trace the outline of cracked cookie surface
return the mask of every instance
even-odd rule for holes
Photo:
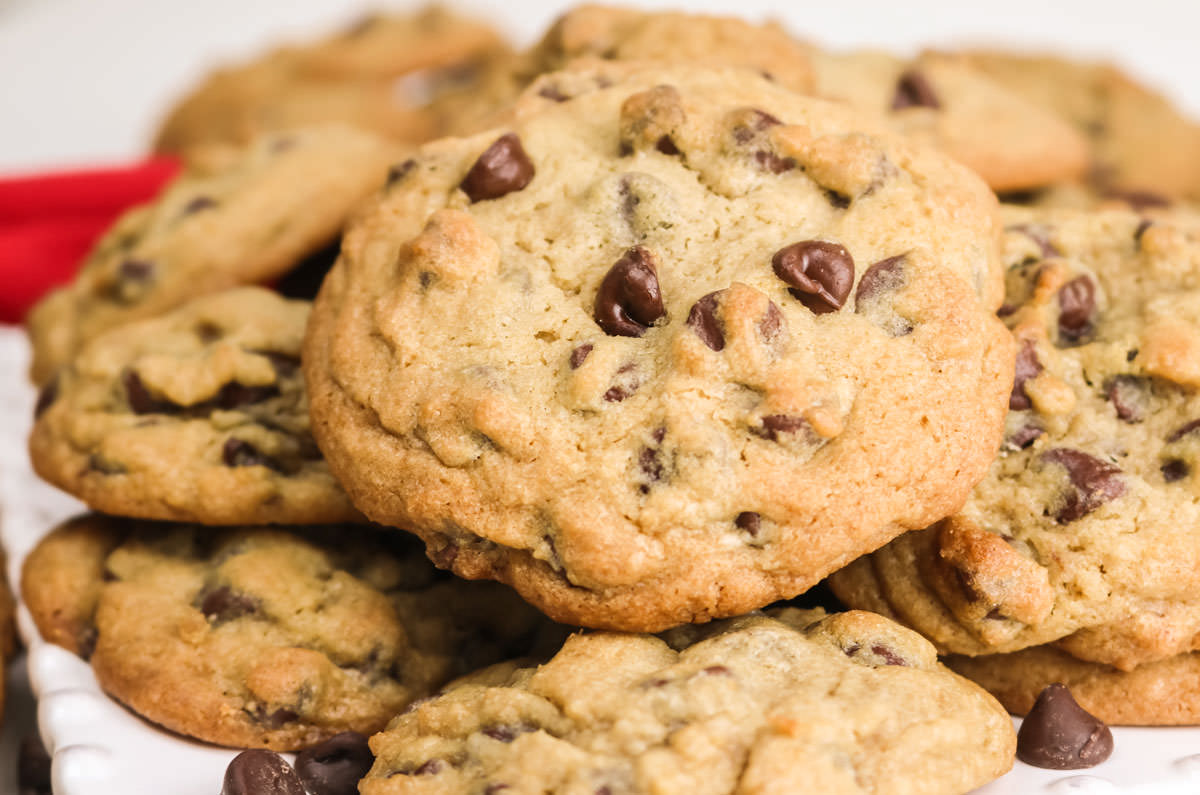
[[[155,200],[125,213],[91,250],[73,282],[52,292],[32,309],[27,321],[34,354],[32,377],[42,385],[90,339],[109,328],[163,313],[194,297],[245,284],[265,283],[280,277],[314,253],[334,242],[353,208],[383,182],[396,150],[378,138],[347,127],[327,126],[265,136],[243,149],[224,151],[196,164],[173,181]]]
[[[1000,299],[992,195],[967,169],[890,135],[843,107],[786,92],[752,72],[691,68],[602,69],[547,75],[532,85],[512,127],[430,144],[407,163],[345,238],[342,255],[317,299],[304,350],[316,439],[357,506],[373,519],[421,534],[434,560],[464,577],[502,579],[559,621],[646,631],[743,612],[802,591],[861,552],[956,509],[994,454],[1011,379],[1011,339],[991,313]]]
[[[938,664],[933,648],[918,636],[878,616],[860,612],[825,615],[821,610],[784,610],[668,632],[660,637],[607,633],[573,634],[554,658],[536,669],[500,666],[454,682],[439,696],[416,706],[370,740],[377,762],[360,786],[363,795],[411,793],[606,793],[613,795],[659,792],[733,793],[818,792],[834,795],[963,793],[999,776],[1010,767],[1015,741],[1010,719],[992,698]]]
[[[928,636],[941,650],[971,655],[1011,651],[1052,641],[1073,655],[1126,669],[1196,648],[1200,640],[1200,547],[1191,531],[1200,520],[1196,497],[1200,459],[1200,325],[1200,226],[1159,216],[1154,221],[1129,212],[1032,211],[1014,208],[1006,211],[1007,298],[1002,312],[1017,341],[1016,377],[1001,454],[959,514],[932,528],[902,537],[831,577],[835,592],[849,605],[893,615]]]
[[[313,745],[343,731],[376,732],[413,700],[429,696],[450,678],[532,650],[538,631],[557,631],[508,589],[492,583],[465,583],[435,570],[414,540],[366,526],[338,525],[287,530],[258,527],[214,528],[86,515],[64,523],[41,542],[24,562],[22,594],[44,639],[89,659],[101,688],[140,714],[170,730],[222,745],[293,750]]]
[[[286,524],[352,521],[361,517],[331,475],[311,435],[306,392],[300,366],[300,350],[310,303],[286,299],[263,288],[245,287],[200,298],[162,316],[114,329],[96,338],[42,390],[29,450],[35,470],[44,478],[88,503],[94,509],[131,517],[193,521],[206,524],[269,523]]]

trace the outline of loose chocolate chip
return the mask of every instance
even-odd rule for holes
[[[1022,233],[1037,244],[1041,252],[1041,256],[1045,258],[1061,256],[1061,252],[1050,240],[1047,230],[1044,226],[1033,224],[1016,224],[1006,227],[1006,231],[1013,231]]]
[[[215,625],[219,625],[243,616],[252,614],[258,611],[259,603],[250,596],[240,593],[227,586],[222,585],[210,590],[202,591],[199,597],[199,608],[201,612],[209,622]]]
[[[135,414],[170,413],[177,411],[179,407],[167,401],[154,399],[134,370],[125,370],[121,378],[127,400],[131,409]]]
[[[1160,469],[1162,475],[1165,481],[1169,483],[1181,481],[1190,474],[1190,467],[1187,462],[1181,459],[1171,459],[1162,465]]]
[[[310,795],[358,795],[357,784],[369,771],[373,763],[373,757],[366,736],[352,731],[337,734],[319,745],[303,750],[297,755],[295,767],[300,778]]]
[[[1014,384],[1009,405],[1011,410],[1027,410],[1032,408],[1032,403],[1025,390],[1024,386],[1027,381],[1036,377],[1042,372],[1043,368],[1037,357],[1033,340],[1024,340],[1017,352],[1016,359]]]
[[[609,335],[618,336],[640,337],[659,318],[665,314],[653,254],[644,247],[636,246],[627,251],[612,267],[601,282],[594,304],[594,317],[599,326]]]
[[[1119,497],[1126,492],[1121,470],[1116,466],[1081,451],[1068,448],[1055,448],[1042,453],[1042,460],[1063,466],[1067,471],[1072,487],[1054,518],[1063,524],[1077,520],[1098,508],[1103,504]]]
[[[578,346],[572,350],[569,359],[569,365],[572,370],[578,369],[586,360],[592,351],[594,347],[592,343],[585,343]]]
[[[1171,201],[1168,197],[1151,191],[1141,190],[1121,190],[1113,189],[1105,192],[1104,197],[1126,202],[1136,211],[1154,208],[1165,208],[1170,207]]]
[[[217,207],[217,202],[209,197],[200,196],[193,199],[186,204],[182,212],[183,215],[189,215],[207,209],[211,209]]]
[[[713,351],[721,351],[725,346],[723,326],[717,314],[719,290],[705,295],[694,304],[689,313],[687,320],[687,324],[705,345]]]
[[[403,181],[416,167],[416,161],[410,158],[398,164],[392,165],[388,170],[385,187],[389,188]]]
[[[792,288],[788,291],[814,313],[820,314],[834,312],[841,308],[850,292],[854,279],[854,262],[848,251],[839,244],[824,241],[810,240],[791,244],[776,252],[772,259],[772,264],[775,274]]]
[[[52,795],[51,782],[51,774],[52,760],[38,736],[35,734],[24,737],[20,744],[17,757],[17,785],[19,795]]]
[[[1196,419],[1188,422],[1173,431],[1165,440],[1169,443],[1173,443],[1178,441],[1184,437],[1200,428],[1200,419]]]
[[[282,468],[278,462],[260,452],[253,445],[246,441],[231,437],[225,442],[222,452],[223,461],[228,467],[264,466],[282,472]]]
[[[56,373],[40,390],[35,404],[34,413],[35,418],[39,417],[45,411],[57,400],[60,384],[60,373]]]
[[[938,97],[930,83],[920,71],[911,69],[904,72],[898,79],[891,106],[891,110],[898,110],[910,107],[926,107],[936,109],[941,107]]]
[[[472,202],[494,199],[525,188],[533,178],[535,171],[534,165],[522,147],[519,137],[514,133],[507,133],[489,146],[480,156],[459,185]]]
[[[1119,419],[1131,424],[1140,422],[1144,419],[1146,390],[1147,385],[1144,379],[1133,375],[1123,374],[1116,376],[1109,380],[1106,386],[1107,397],[1113,405]]]
[[[223,386],[219,391],[215,401],[218,407],[225,410],[230,410],[244,406],[259,403],[279,395],[279,388],[273,385],[265,386],[248,387],[236,382],[231,382]]]
[[[1081,275],[1063,285],[1058,292],[1059,313],[1058,326],[1061,337],[1070,342],[1077,342],[1092,330],[1091,318],[1095,307],[1095,287],[1093,282],[1087,275]]]
[[[1047,769],[1066,770],[1092,767],[1106,760],[1113,751],[1113,739],[1110,729],[1101,721],[1080,707],[1066,686],[1059,682],[1046,687],[1040,694],[1018,731],[1017,757],[1028,764]]]
[[[762,417],[762,425],[756,432],[760,436],[771,441],[778,441],[779,435],[794,433],[808,428],[808,422],[802,417],[781,414],[779,415],[769,415]]]
[[[1044,434],[1044,430],[1036,425],[1026,424],[1014,431],[1006,440],[1006,445],[1013,449],[1025,449]]]
[[[735,525],[740,529],[746,532],[752,537],[757,537],[761,529],[761,516],[757,512],[740,512],[735,519]]]
[[[870,647],[872,653],[884,659],[887,665],[892,666],[907,666],[907,662],[900,656],[888,647],[880,644],[875,644]]]
[[[305,795],[304,787],[295,771],[280,755],[265,749],[251,749],[238,754],[230,763],[225,773],[221,795]]]

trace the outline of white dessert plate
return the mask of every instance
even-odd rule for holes
[[[28,649],[27,666],[36,698],[39,730],[53,757],[53,785],[56,795],[212,795],[220,789],[225,766],[237,752],[199,743],[166,731],[132,713],[100,691],[89,665],[69,652],[40,640],[28,611],[22,606],[18,612],[19,629]],[[1010,774],[976,791],[973,795],[1108,795],[1132,793],[1143,795],[1196,795],[1200,790],[1200,728],[1115,728],[1115,752],[1106,763],[1086,771],[1048,771],[1017,762]],[[38,539],[58,522],[83,510],[82,504],[36,479],[24,449],[36,396],[26,377],[29,350],[21,331],[0,326],[0,541],[9,552],[9,576],[16,584],[23,558]]]

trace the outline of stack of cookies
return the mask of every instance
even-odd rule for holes
[[[439,11],[369,19],[348,32],[214,75],[169,116],[157,145],[186,155],[188,169],[151,204],[131,211],[97,244],[74,283],[45,298],[28,319],[41,398],[29,449],[37,472],[98,511],[57,527],[26,559],[21,593],[44,637],[89,659],[104,690],[157,725],[212,743],[248,749],[228,767],[225,793],[602,793],[697,792],[964,793],[1005,773],[1017,743],[1004,708],[1025,714],[1021,758],[1060,768],[1096,764],[1112,746],[1101,720],[1149,725],[1199,720],[1200,552],[1188,539],[1200,453],[1200,220],[1171,204],[1200,193],[1200,131],[1156,96],[1109,69],[990,53],[828,53],[781,30],[732,19],[583,6],[561,17],[534,48],[513,53],[486,26]],[[843,604],[786,603],[824,581]],[[1178,168],[1156,169],[1143,143],[1160,135]],[[419,83],[425,104],[377,93]],[[301,752],[295,768],[263,749]]]

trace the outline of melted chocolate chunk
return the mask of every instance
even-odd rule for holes
[[[1055,448],[1042,453],[1042,460],[1063,466],[1067,471],[1072,488],[1065,496],[1064,503],[1054,516],[1060,524],[1076,521],[1106,503],[1123,495],[1126,487],[1120,469],[1114,465],[1078,450],[1067,448]]]
[[[522,147],[519,137],[514,133],[508,133],[498,139],[483,152],[464,178],[460,186],[472,202],[495,199],[526,187],[535,175],[534,165]]]
[[[231,437],[225,442],[222,452],[223,462],[230,467],[257,466],[264,466],[277,471],[283,472],[280,463],[263,454],[249,442]]]
[[[761,530],[761,517],[759,513],[746,511],[739,513],[734,522],[737,527],[749,534],[752,538],[757,537]]]
[[[265,749],[251,749],[238,754],[230,763],[225,773],[221,795],[305,795],[304,787],[295,771],[280,755]]]
[[[898,79],[891,106],[893,111],[911,107],[926,107],[936,109],[940,108],[940,102],[937,95],[932,86],[921,72],[913,68],[904,72]]]
[[[772,259],[773,270],[780,279],[790,286],[789,292],[814,313],[819,314],[834,312],[842,307],[854,283],[854,262],[848,251],[841,245],[824,241],[810,240],[792,244],[776,252]]]
[[[1082,275],[1064,284],[1058,292],[1059,314],[1058,325],[1060,337],[1071,343],[1077,342],[1092,331],[1092,316],[1095,309],[1095,286],[1090,277]]]
[[[1011,410],[1027,410],[1032,408],[1032,403],[1025,391],[1024,386],[1027,381],[1036,377],[1042,372],[1043,368],[1038,360],[1033,340],[1024,340],[1018,350],[1016,357],[1014,386],[1010,398],[1009,406]]]
[[[202,591],[198,598],[200,611],[211,624],[219,625],[238,618],[256,613],[259,608],[259,603],[250,596],[240,593],[225,585],[208,590]]]
[[[585,343],[578,346],[571,351],[569,358],[569,365],[572,370],[578,369],[586,360],[592,351],[594,347],[592,343]]]
[[[1172,483],[1185,479],[1190,473],[1190,467],[1188,463],[1181,459],[1171,459],[1161,466],[1160,470],[1165,482]]]
[[[366,736],[352,731],[337,734],[320,744],[301,751],[297,756],[295,767],[300,778],[310,795],[358,795],[357,782],[366,775],[374,762]]]
[[[1018,731],[1017,757],[1028,764],[1047,769],[1066,770],[1092,767],[1106,760],[1113,751],[1113,739],[1110,729],[1101,721],[1080,707],[1064,684],[1055,683],[1044,688]]]
[[[594,304],[594,317],[599,326],[609,335],[639,337],[658,319],[665,314],[653,254],[642,246],[635,246],[627,251],[612,267],[601,282]]]
[[[718,303],[721,291],[716,291],[708,294],[699,299],[690,310],[687,320],[687,324],[702,342],[710,349],[718,352],[724,349],[725,343],[723,324],[717,316]]]
[[[1124,374],[1116,376],[1109,380],[1105,387],[1108,399],[1112,404],[1119,419],[1128,423],[1140,423],[1144,418],[1146,408],[1145,404],[1147,385],[1145,379],[1133,375]]]

